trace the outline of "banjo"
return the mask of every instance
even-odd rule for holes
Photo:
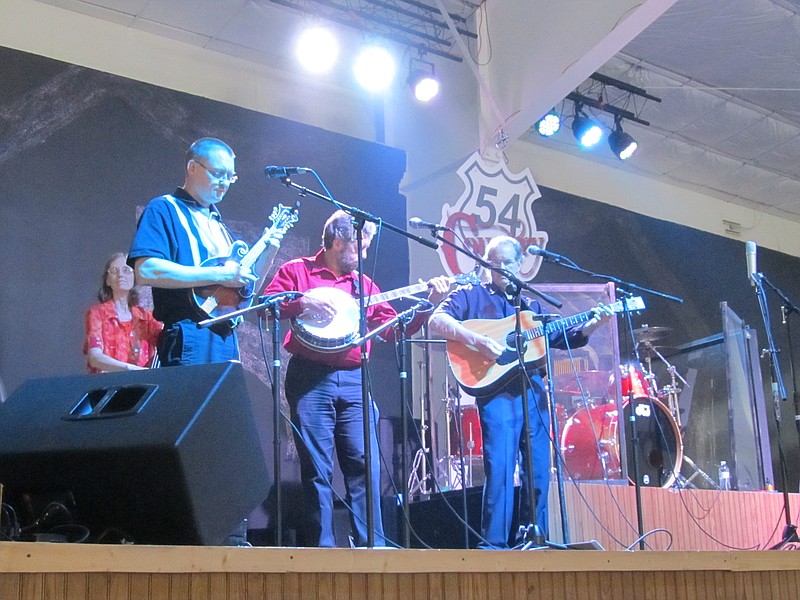
[[[304,295],[331,303],[335,308],[335,314],[329,322],[322,324],[299,316],[291,319],[292,330],[297,339],[308,348],[321,352],[337,352],[349,348],[358,337],[359,325],[359,308],[357,299],[342,289],[330,287],[317,287],[304,292]],[[428,288],[428,284],[424,282],[366,297],[367,306],[376,304],[423,292]],[[447,279],[460,285],[481,283],[474,273],[456,275]]]

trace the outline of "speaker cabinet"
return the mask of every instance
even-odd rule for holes
[[[266,497],[270,481],[240,363],[221,363],[151,370],[28,380],[0,406],[0,480],[5,487],[6,502],[22,503],[24,498],[73,497],[76,522],[89,528],[92,540],[101,542],[110,530],[136,543],[220,545],[248,513]]]

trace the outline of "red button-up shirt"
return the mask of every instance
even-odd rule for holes
[[[339,277],[326,266],[323,259],[324,250],[320,250],[315,256],[298,258],[287,262],[280,267],[263,292],[267,295],[289,291],[303,292],[320,287],[332,287],[340,289],[352,296],[357,296],[356,291],[358,280],[356,271]],[[290,329],[284,340],[284,347],[292,354],[309,360],[336,368],[351,369],[360,365],[360,347],[354,347],[336,352],[320,352],[310,348],[298,340],[296,335]],[[380,289],[366,274],[363,279],[367,305],[366,313],[367,329],[371,330],[385,323],[395,317],[397,313],[393,307],[386,302],[370,305],[368,296],[380,293]],[[299,299],[281,304],[281,318],[296,318],[302,311]],[[406,328],[407,334],[411,335],[419,329],[427,315],[417,315]],[[379,335],[390,341],[394,336],[394,328],[389,328]],[[353,331],[357,334],[359,325],[356,321],[353,325]],[[367,353],[371,349],[369,340],[366,346]]]

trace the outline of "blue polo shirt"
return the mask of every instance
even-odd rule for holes
[[[173,195],[160,196],[150,201],[141,216],[128,257],[128,263],[131,267],[138,258],[151,257],[161,258],[184,266],[197,266],[212,256],[211,251],[204,244],[195,223],[196,218],[202,207],[183,188],[178,188]],[[205,318],[196,306],[191,296],[191,289],[170,289],[153,287],[154,317],[168,325],[186,319],[197,321]],[[209,218],[218,222],[223,227],[218,209],[212,204]]]

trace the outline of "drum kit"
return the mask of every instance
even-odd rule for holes
[[[571,415],[567,410],[567,418],[560,432],[560,445],[566,471],[573,479],[594,480],[619,479],[622,475],[618,430],[619,426],[618,406],[614,399],[619,395],[624,419],[628,473],[632,478],[634,451],[638,452],[638,471],[640,484],[649,486],[670,487],[678,480],[684,459],[681,431],[681,419],[678,397],[681,391],[678,381],[688,385],[664,356],[670,352],[668,348],[653,344],[667,335],[669,328],[644,326],[634,331],[638,357],[642,362],[634,362],[620,365],[611,373],[599,371],[591,372],[588,384],[583,384],[584,373],[578,373],[574,379],[579,380],[586,391],[594,391],[586,396],[585,407],[573,395],[575,385],[563,386],[555,382],[556,402],[571,402],[577,409]],[[670,374],[670,384],[659,388],[653,368],[653,358],[662,361]],[[630,420],[635,414],[638,442],[634,444]],[[604,390],[597,385],[602,379],[601,374],[606,374]]]

